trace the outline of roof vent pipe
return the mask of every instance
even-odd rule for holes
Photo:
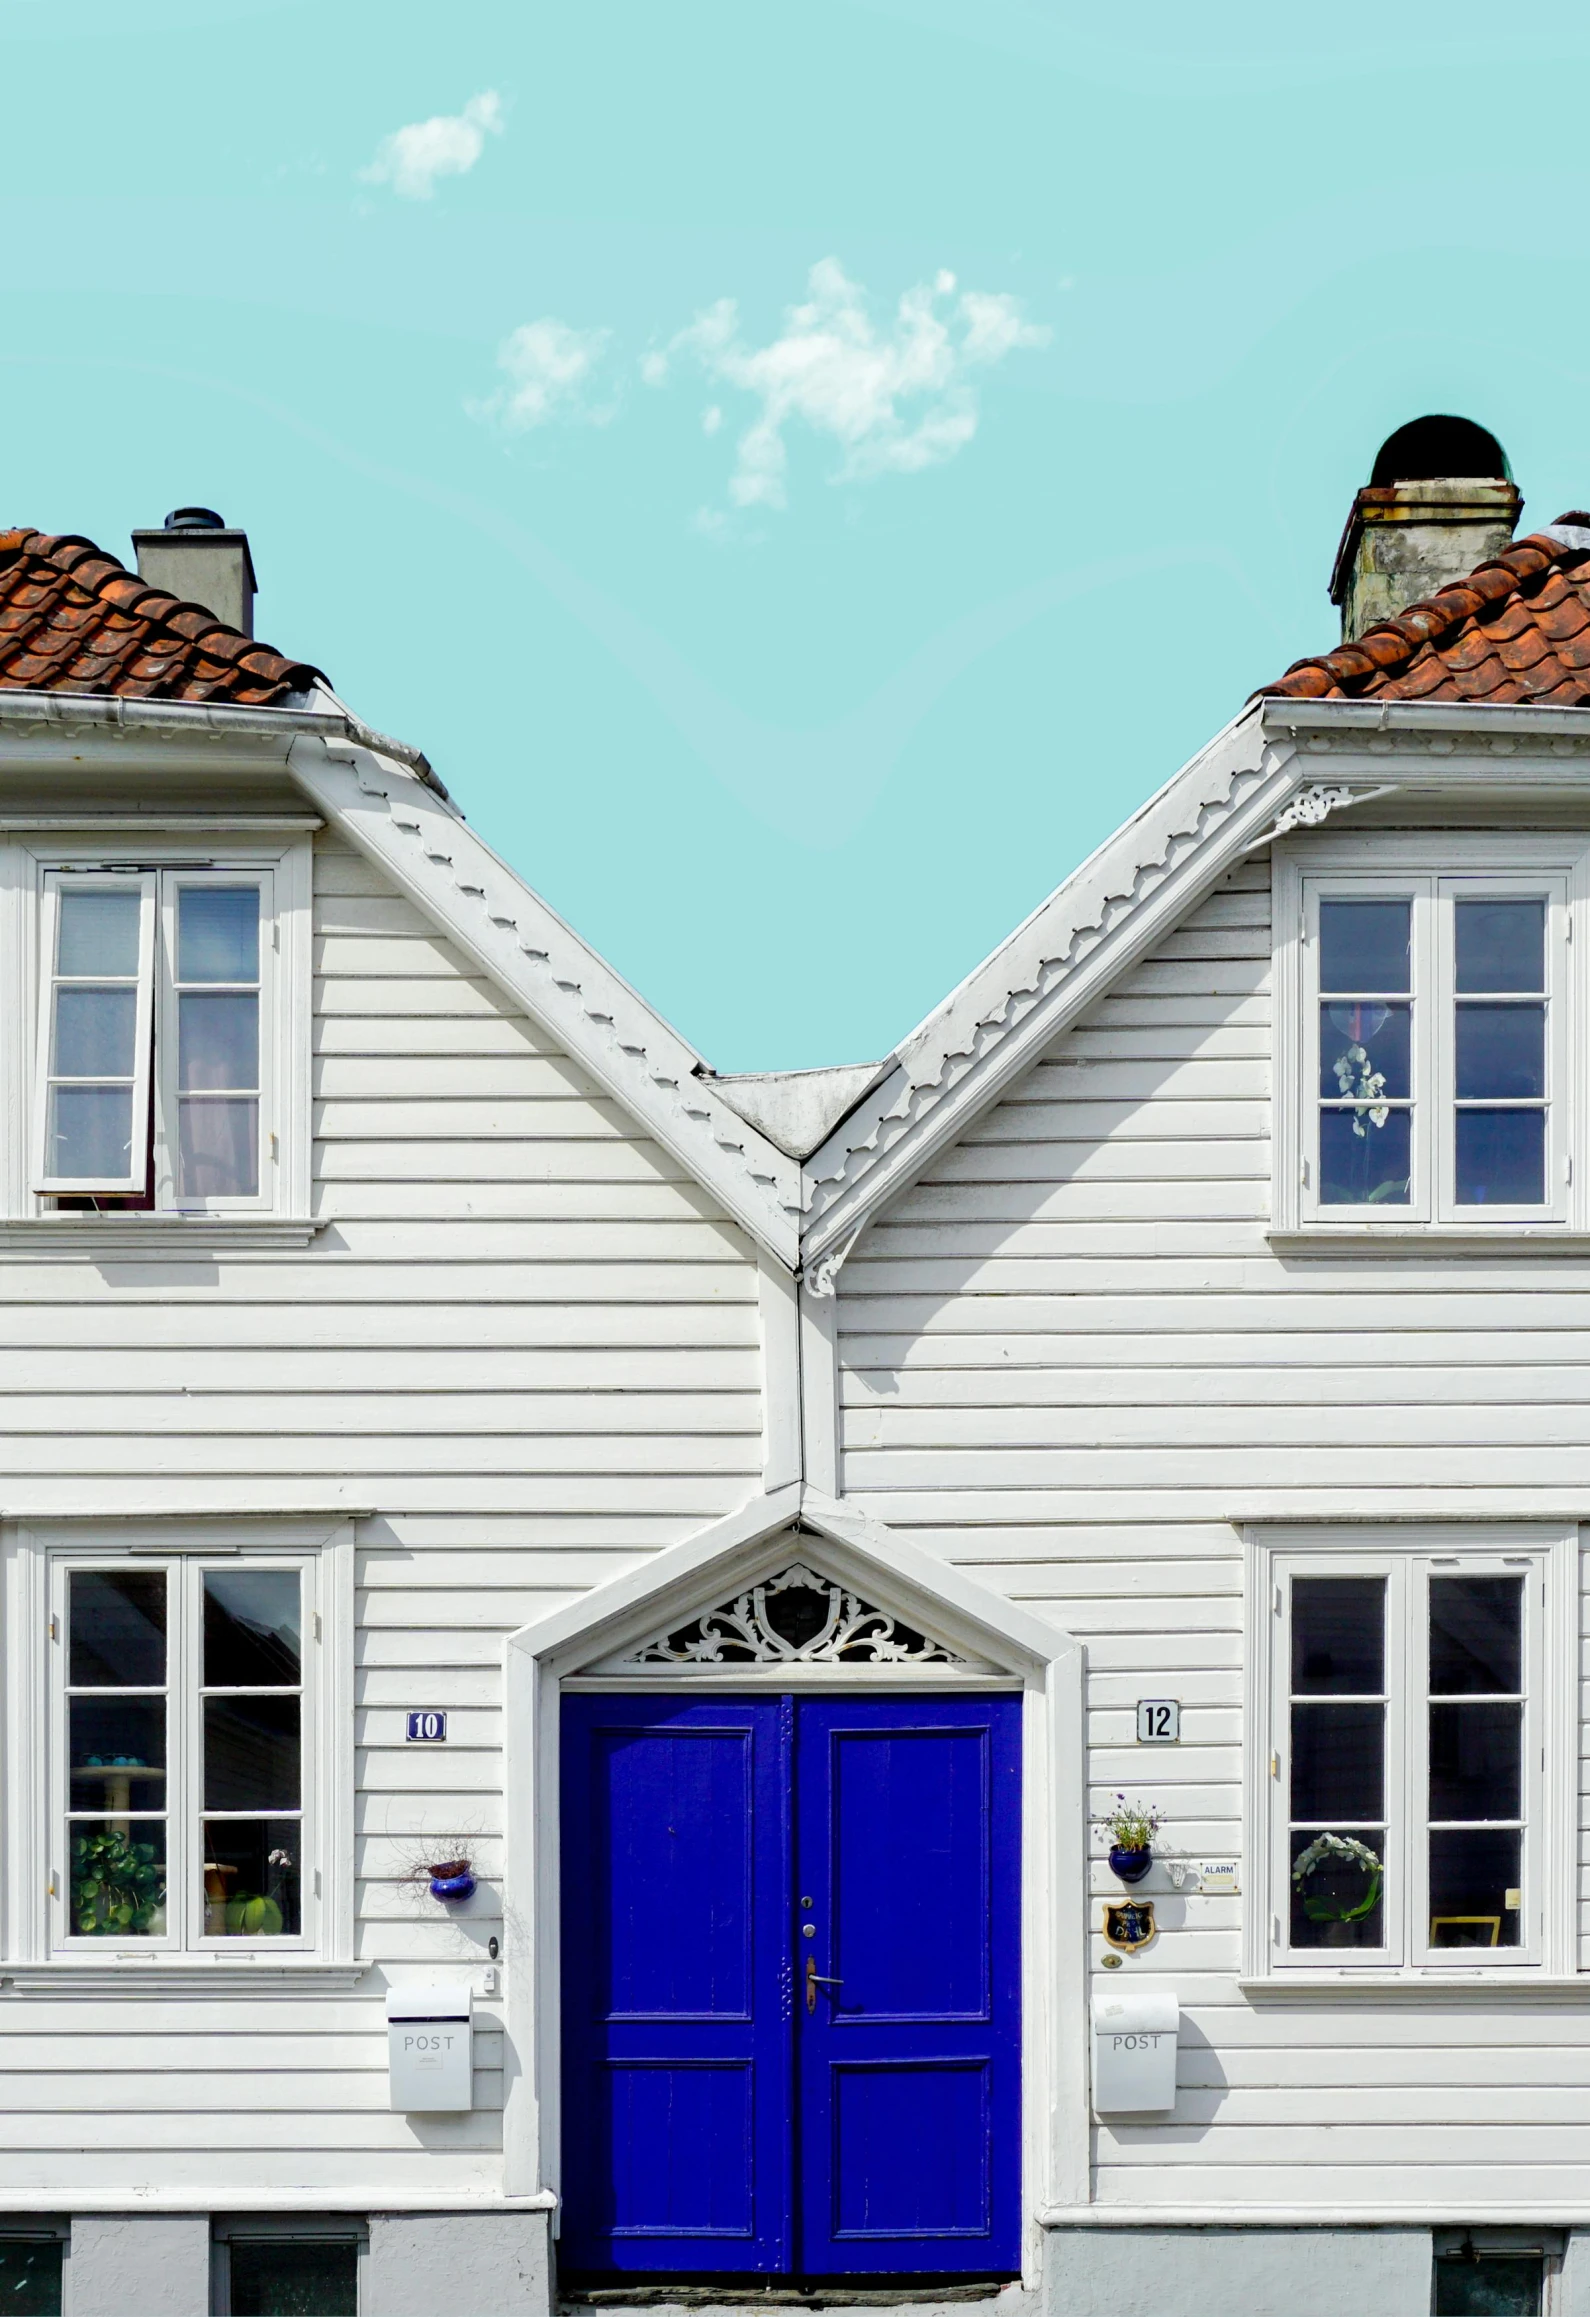
[[[252,637],[256,584],[246,532],[228,528],[218,512],[198,505],[178,508],[166,516],[163,528],[135,531],[132,536],[139,577],[182,601],[201,605],[226,626]]]
[[[1496,437],[1470,420],[1446,414],[1429,414],[1398,429],[1379,448],[1370,483],[1358,491],[1337,554],[1330,585],[1331,600],[1341,608],[1342,641],[1349,641],[1472,571],[1510,545],[1524,501],[1509,475],[1505,455]]]

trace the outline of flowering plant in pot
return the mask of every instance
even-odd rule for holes
[[[1163,1821],[1161,1811],[1139,1800],[1130,1802],[1118,1792],[1113,1806],[1097,1820],[1100,1831],[1109,1839],[1109,1866],[1122,1882],[1134,1884],[1145,1877],[1152,1862],[1152,1842]]]

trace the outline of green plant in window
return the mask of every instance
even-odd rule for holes
[[[71,1913],[74,1930],[80,1935],[142,1935],[163,1929],[166,1892],[165,1871],[154,1845],[135,1841],[116,1829],[75,1836],[71,1852]]]

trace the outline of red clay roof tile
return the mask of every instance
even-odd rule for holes
[[[251,705],[278,705],[307,693],[323,677],[318,668],[291,660],[219,622],[211,612],[148,585],[85,539],[0,529],[0,688]]]
[[[1279,680],[1260,688],[1265,695],[1296,698],[1463,699],[1590,706],[1590,549],[1545,532],[1524,538],[1459,581],[1331,651],[1297,661]],[[1561,525],[1579,525],[1578,515],[1560,517]]]

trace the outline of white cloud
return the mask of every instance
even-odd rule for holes
[[[439,178],[467,174],[480,160],[488,134],[500,134],[504,126],[504,108],[499,94],[489,89],[470,98],[459,115],[441,116],[402,126],[383,140],[372,163],[359,173],[365,182],[388,184],[396,194],[409,199],[430,199]]]
[[[839,443],[844,453],[836,480],[914,472],[950,459],[974,437],[979,419],[974,376],[1017,350],[1046,344],[1050,332],[1025,320],[1018,301],[1009,295],[969,291],[956,296],[955,276],[945,271],[902,295],[891,328],[879,329],[868,314],[865,293],[832,258],[811,268],[808,301],[787,311],[783,333],[761,348],[745,343],[734,299],[722,299],[640,364],[645,383],[662,385],[678,357],[692,357],[711,381],[756,396],[761,407],[739,439],[729,494],[737,505],[786,505],[787,429],[795,420]]]
[[[500,345],[497,360],[508,381],[494,395],[467,404],[471,416],[498,424],[510,432],[522,432],[555,420],[602,424],[613,415],[613,406],[595,407],[586,400],[586,390],[612,334],[605,329],[580,330],[550,315],[520,326]]]

